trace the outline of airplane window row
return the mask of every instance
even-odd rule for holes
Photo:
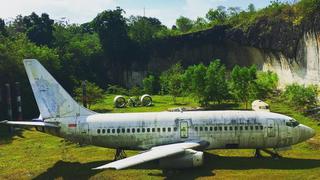
[[[177,129],[176,127],[172,128],[170,127],[166,128],[164,127],[162,128],[126,128],[108,129],[97,129],[97,133],[99,134],[103,134],[108,133],[106,134],[115,133],[140,133],[161,132],[166,132],[177,131]]]
[[[225,131],[229,131],[227,130],[231,131],[236,130],[234,131],[241,130],[239,131],[246,130],[263,130],[263,126],[259,125],[255,125],[257,126],[217,126],[211,127],[213,126],[207,127],[208,126],[204,127],[200,127],[202,126],[198,127],[197,126],[193,129],[195,129],[195,131],[220,131],[224,130]]]

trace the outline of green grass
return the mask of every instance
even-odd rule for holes
[[[292,116],[300,122],[314,128],[318,133],[314,138],[306,142],[293,146],[293,149],[282,153],[283,159],[275,160],[271,158],[256,159],[252,158],[253,150],[212,150],[205,153],[205,165],[202,167],[185,170],[178,173],[169,175],[163,172],[152,164],[139,166],[125,170],[117,171],[113,170],[95,171],[90,169],[112,161],[114,154],[114,150],[110,149],[91,146],[82,146],[66,142],[62,139],[45,134],[32,130],[19,131],[10,136],[0,129],[0,179],[29,179],[33,178],[38,179],[102,179],[162,179],[166,178],[181,179],[207,179],[211,178],[222,179],[319,179],[320,175],[320,126],[318,126],[316,121],[307,117],[288,106],[279,102],[269,102],[272,111],[279,112]],[[172,104],[171,97],[165,96],[154,96],[155,105],[151,107],[143,107],[116,109],[112,108],[112,96],[108,96],[105,100],[92,107],[103,111],[116,112],[157,111],[163,111],[176,106],[197,106],[197,104],[188,98],[178,98],[178,103],[185,105],[176,105]],[[138,152],[132,151],[126,151],[129,156]],[[236,108],[240,108],[236,105],[227,107]]]

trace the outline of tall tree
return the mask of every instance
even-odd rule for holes
[[[227,13],[225,9],[227,9],[223,6],[220,6],[216,9],[209,9],[209,10],[206,15],[206,18],[211,22],[215,24],[219,24],[224,23],[227,19]]]
[[[131,52],[129,48],[131,43],[128,34],[128,27],[126,23],[126,20],[123,15],[124,10],[118,7],[114,10],[107,10],[102,12],[97,15],[92,22],[94,28],[98,34],[105,55],[108,61],[104,61],[100,64],[105,70],[109,69],[109,74],[106,74],[106,76],[111,76],[111,79],[115,79],[116,82],[121,82],[124,72],[130,65],[128,56]]]
[[[182,81],[183,69],[180,63],[179,63],[172,65],[171,68],[161,74],[160,79],[160,83],[162,90],[163,91],[168,92],[173,98],[173,102],[176,103],[176,97],[181,96],[182,94]]]
[[[193,26],[193,24],[192,20],[186,17],[182,16],[180,16],[176,21],[176,25],[178,29],[182,32],[187,32],[191,30]]]
[[[0,18],[0,35],[6,35],[5,23],[3,19]]]
[[[141,44],[145,44],[146,42],[151,40],[155,37],[156,33],[160,31],[161,30],[166,28],[158,19],[150,17],[136,16],[131,16],[129,20],[129,34],[130,38],[137,42]]]
[[[250,3],[248,6],[248,12],[252,13],[256,11],[254,4]]]
[[[38,45],[51,45],[51,44],[53,40],[53,28],[54,20],[50,19],[48,14],[44,13],[39,17],[36,13],[33,12],[32,14],[23,18],[23,22],[25,27],[26,27],[26,33],[28,37],[30,40]]]
[[[257,71],[256,66],[253,65],[248,68],[249,67],[239,67],[237,64],[233,69],[231,73],[230,87],[231,93],[234,97],[236,99],[245,103],[246,109],[247,109],[249,100],[255,98],[257,94],[256,79],[257,79],[256,74]]]
[[[190,66],[187,68],[184,74],[183,79],[183,85],[184,89],[188,89],[189,92],[196,98],[197,98],[199,103],[203,106],[207,106],[209,101],[208,102],[208,97],[206,91],[206,77],[207,67],[202,64],[197,64],[199,65]]]
[[[225,66],[220,63],[220,60],[215,60],[210,63],[207,69],[205,80],[206,80],[206,92],[209,101],[213,101],[216,102],[221,103],[222,100],[226,99],[226,98],[228,94],[227,87],[226,74],[226,70]]]

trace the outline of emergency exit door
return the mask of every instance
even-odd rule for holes
[[[189,136],[189,132],[188,121],[180,121],[180,137],[183,138],[188,138]]]
[[[267,128],[267,133],[268,137],[275,137],[275,125],[274,120],[268,119],[270,120],[267,120],[268,125]]]

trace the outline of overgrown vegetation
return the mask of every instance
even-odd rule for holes
[[[258,72],[255,66],[245,67],[235,66],[230,74],[227,73],[225,65],[221,64],[219,60],[213,60],[208,66],[201,64],[190,66],[184,70],[180,64],[175,64],[168,70],[162,73],[160,77],[160,86],[161,84],[160,94],[168,94],[172,96],[174,103],[177,96],[190,96],[194,98],[199,102],[201,106],[208,107],[211,103],[215,103],[219,104],[230,100],[243,102],[248,108],[248,102],[258,98],[259,99],[264,99],[274,94],[278,84],[278,78],[276,74],[271,72]],[[144,79],[144,89],[155,89],[156,83],[146,83],[150,81],[150,76]]]
[[[132,16],[128,19],[124,17],[124,10],[120,8],[112,10],[106,10],[100,13],[90,22],[78,25],[63,21],[55,21],[46,13],[39,14],[33,13],[27,16],[18,16],[11,22],[5,22],[0,17],[0,84],[9,83],[20,81],[22,89],[24,113],[26,117],[33,117],[38,113],[33,100],[31,90],[28,84],[23,68],[22,59],[29,58],[37,58],[53,74],[68,92],[74,92],[80,81],[87,80],[106,90],[108,84],[125,85],[124,79],[125,73],[134,67],[144,68],[148,61],[148,48],[151,43],[164,38],[207,29],[215,26],[226,25],[232,29],[240,29],[245,32],[255,24],[265,30],[259,36],[267,36],[274,22],[289,22],[297,27],[308,19],[313,19],[313,15],[320,10],[319,0],[302,0],[294,4],[277,1],[272,1],[268,7],[258,10],[251,3],[245,11],[237,7],[219,7],[215,9],[209,9],[204,17],[199,17],[194,20],[183,17],[178,18],[175,26],[169,28],[164,26],[158,19],[151,17]],[[179,88],[174,87],[176,83],[171,83],[170,88],[177,95],[181,94]],[[171,81],[181,81],[179,76]],[[291,49],[286,46],[282,49]],[[169,90],[163,87],[164,92]],[[144,89],[151,93],[150,89]],[[221,101],[217,99],[211,101]],[[214,99],[217,97],[209,97]]]
[[[314,85],[304,86],[305,85],[293,84],[291,85],[286,86],[285,90],[282,95],[285,102],[286,102],[294,107],[295,107],[301,110],[308,110],[308,109],[316,107],[318,99],[318,87]]]

